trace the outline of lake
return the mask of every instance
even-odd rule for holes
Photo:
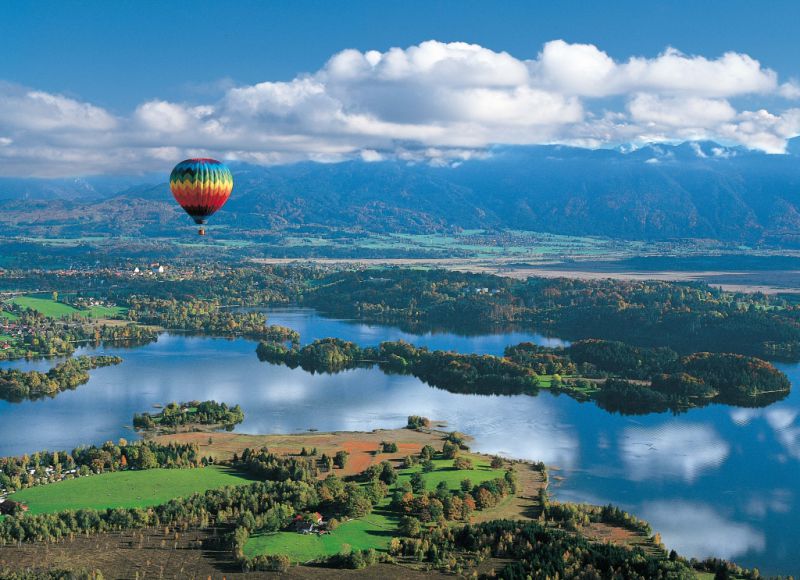
[[[384,375],[379,369],[356,369],[329,376],[258,362],[253,341],[163,334],[156,343],[133,349],[84,349],[78,354],[118,354],[124,358],[122,365],[94,370],[90,382],[53,399],[20,403],[0,402],[0,455],[20,454],[41,449],[70,449],[79,444],[135,436],[128,426],[133,414],[172,401],[213,399],[243,406],[247,419],[236,431],[258,433],[290,433],[305,430],[366,430],[404,426],[408,414],[419,414],[446,421],[450,428],[474,435],[474,450],[542,461],[553,467],[553,492],[558,499],[618,505],[651,522],[668,546],[687,556],[728,558],[766,573],[797,574],[800,569],[800,503],[800,397],[797,386],[788,398],[761,410],[714,405],[677,416],[664,414],[630,417],[609,414],[593,405],[543,391],[537,396],[486,396],[455,394],[429,386],[413,377]],[[308,309],[287,308],[270,310],[270,322],[299,330],[304,342],[333,335],[365,345],[400,339],[433,348],[501,355],[505,346],[527,340],[552,346],[562,343],[556,339],[519,331],[466,337],[451,333],[410,334],[388,326],[362,324],[325,318]],[[53,360],[3,363],[4,367],[49,369]],[[779,365],[795,385],[800,385],[800,365]]]

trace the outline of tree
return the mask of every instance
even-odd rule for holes
[[[387,461],[381,463],[382,468],[381,473],[379,477],[381,481],[382,481],[388,485],[390,485],[396,481],[398,476],[391,463]]]
[[[425,482],[423,477],[420,472],[416,472],[411,475],[410,481],[412,490],[415,494],[419,494],[424,492],[426,488]]]
[[[421,531],[421,524],[418,518],[411,516],[402,516],[399,529],[401,534],[410,537],[418,537]]]
[[[349,454],[347,451],[341,450],[337,451],[334,457],[334,465],[342,470],[345,467],[348,460]]]
[[[457,455],[459,451],[459,445],[446,440],[443,445],[442,454],[445,459],[454,459]]]
[[[387,442],[385,441],[381,443],[381,449],[383,453],[398,453],[398,447],[395,442]]]
[[[504,463],[504,462],[502,458],[498,456],[493,456],[491,462],[491,467],[494,469],[499,469],[503,467]]]
[[[412,415],[408,417],[407,428],[412,429],[417,429],[428,428],[430,425],[430,419],[423,416]]]
[[[149,469],[158,467],[157,459],[155,455],[148,445],[143,445],[140,450],[139,455],[137,468],[141,469]]]
[[[466,457],[456,457],[454,461],[454,465],[455,469],[460,470],[469,470],[473,468],[473,464],[472,460]]]

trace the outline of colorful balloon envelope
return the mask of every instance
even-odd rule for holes
[[[170,188],[176,200],[199,226],[205,224],[207,219],[223,206],[229,198],[233,188],[233,177],[229,169],[222,163],[216,160],[208,158],[196,158],[185,160],[177,164],[170,174]],[[200,235],[205,235],[205,230],[201,227],[199,231]]]

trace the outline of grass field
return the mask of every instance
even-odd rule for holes
[[[146,507],[165,503],[171,499],[226,486],[248,484],[250,480],[228,469],[219,466],[193,469],[158,469],[117,472],[85,477],[21,490],[11,496],[14,500],[27,503],[30,513],[49,513],[65,510],[86,508],[101,509],[116,507]]]
[[[341,552],[345,544],[358,549],[385,549],[399,524],[399,517],[388,508],[388,500],[384,500],[370,515],[343,523],[330,535],[319,536],[312,534],[305,535],[294,532],[282,532],[252,536],[245,546],[245,554],[250,557],[265,553],[287,554],[293,561],[304,562],[325,556],[330,556]]]
[[[27,296],[18,296],[9,301],[21,307],[37,311],[48,317],[55,318],[60,318],[80,313],[80,311],[66,304],[60,303],[50,299]]]
[[[96,318],[114,318],[119,316],[127,311],[128,308],[116,306],[111,307],[107,306],[92,306],[87,310],[81,311],[81,315]]]
[[[9,320],[17,320],[18,316],[14,313],[1,310],[0,311],[0,318],[5,318]]]
[[[290,531],[267,534],[253,534],[245,546],[245,554],[251,557],[263,553],[285,554],[294,561],[303,562],[338,553],[347,545],[354,549],[385,549],[398,528],[400,516],[389,508],[390,497],[386,497],[374,510],[370,515],[343,523],[330,535],[317,536],[312,534],[305,535]],[[445,481],[451,490],[459,489],[462,479],[469,479],[475,484],[504,476],[505,469],[492,469],[486,459],[480,456],[468,455],[473,461],[473,470],[456,470],[453,466],[453,460],[434,460],[435,470],[422,474],[427,490],[434,490],[440,482]],[[410,478],[413,473],[422,471],[420,465],[413,468],[398,470],[398,486]]]
[[[87,310],[79,310],[67,304],[50,299],[31,296],[18,296],[9,301],[21,307],[34,310],[48,317],[55,318],[61,318],[77,314],[84,317],[101,318],[112,318],[118,316],[127,310],[122,307],[93,306]]]

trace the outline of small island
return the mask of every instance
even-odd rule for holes
[[[88,371],[102,367],[120,364],[123,360],[120,356],[80,356],[66,361],[57,365],[45,373],[37,371],[21,371],[17,369],[0,369],[0,399],[12,402],[20,402],[27,399],[35,400],[45,397],[53,397],[66,390],[72,390],[89,381],[90,376]]]
[[[223,429],[232,430],[235,425],[244,421],[244,413],[238,404],[230,407],[225,403],[219,403],[212,400],[203,402],[195,401],[180,403],[172,402],[167,405],[158,413],[153,414],[147,413],[135,414],[133,418],[133,425],[136,430],[148,431],[154,434]]]

